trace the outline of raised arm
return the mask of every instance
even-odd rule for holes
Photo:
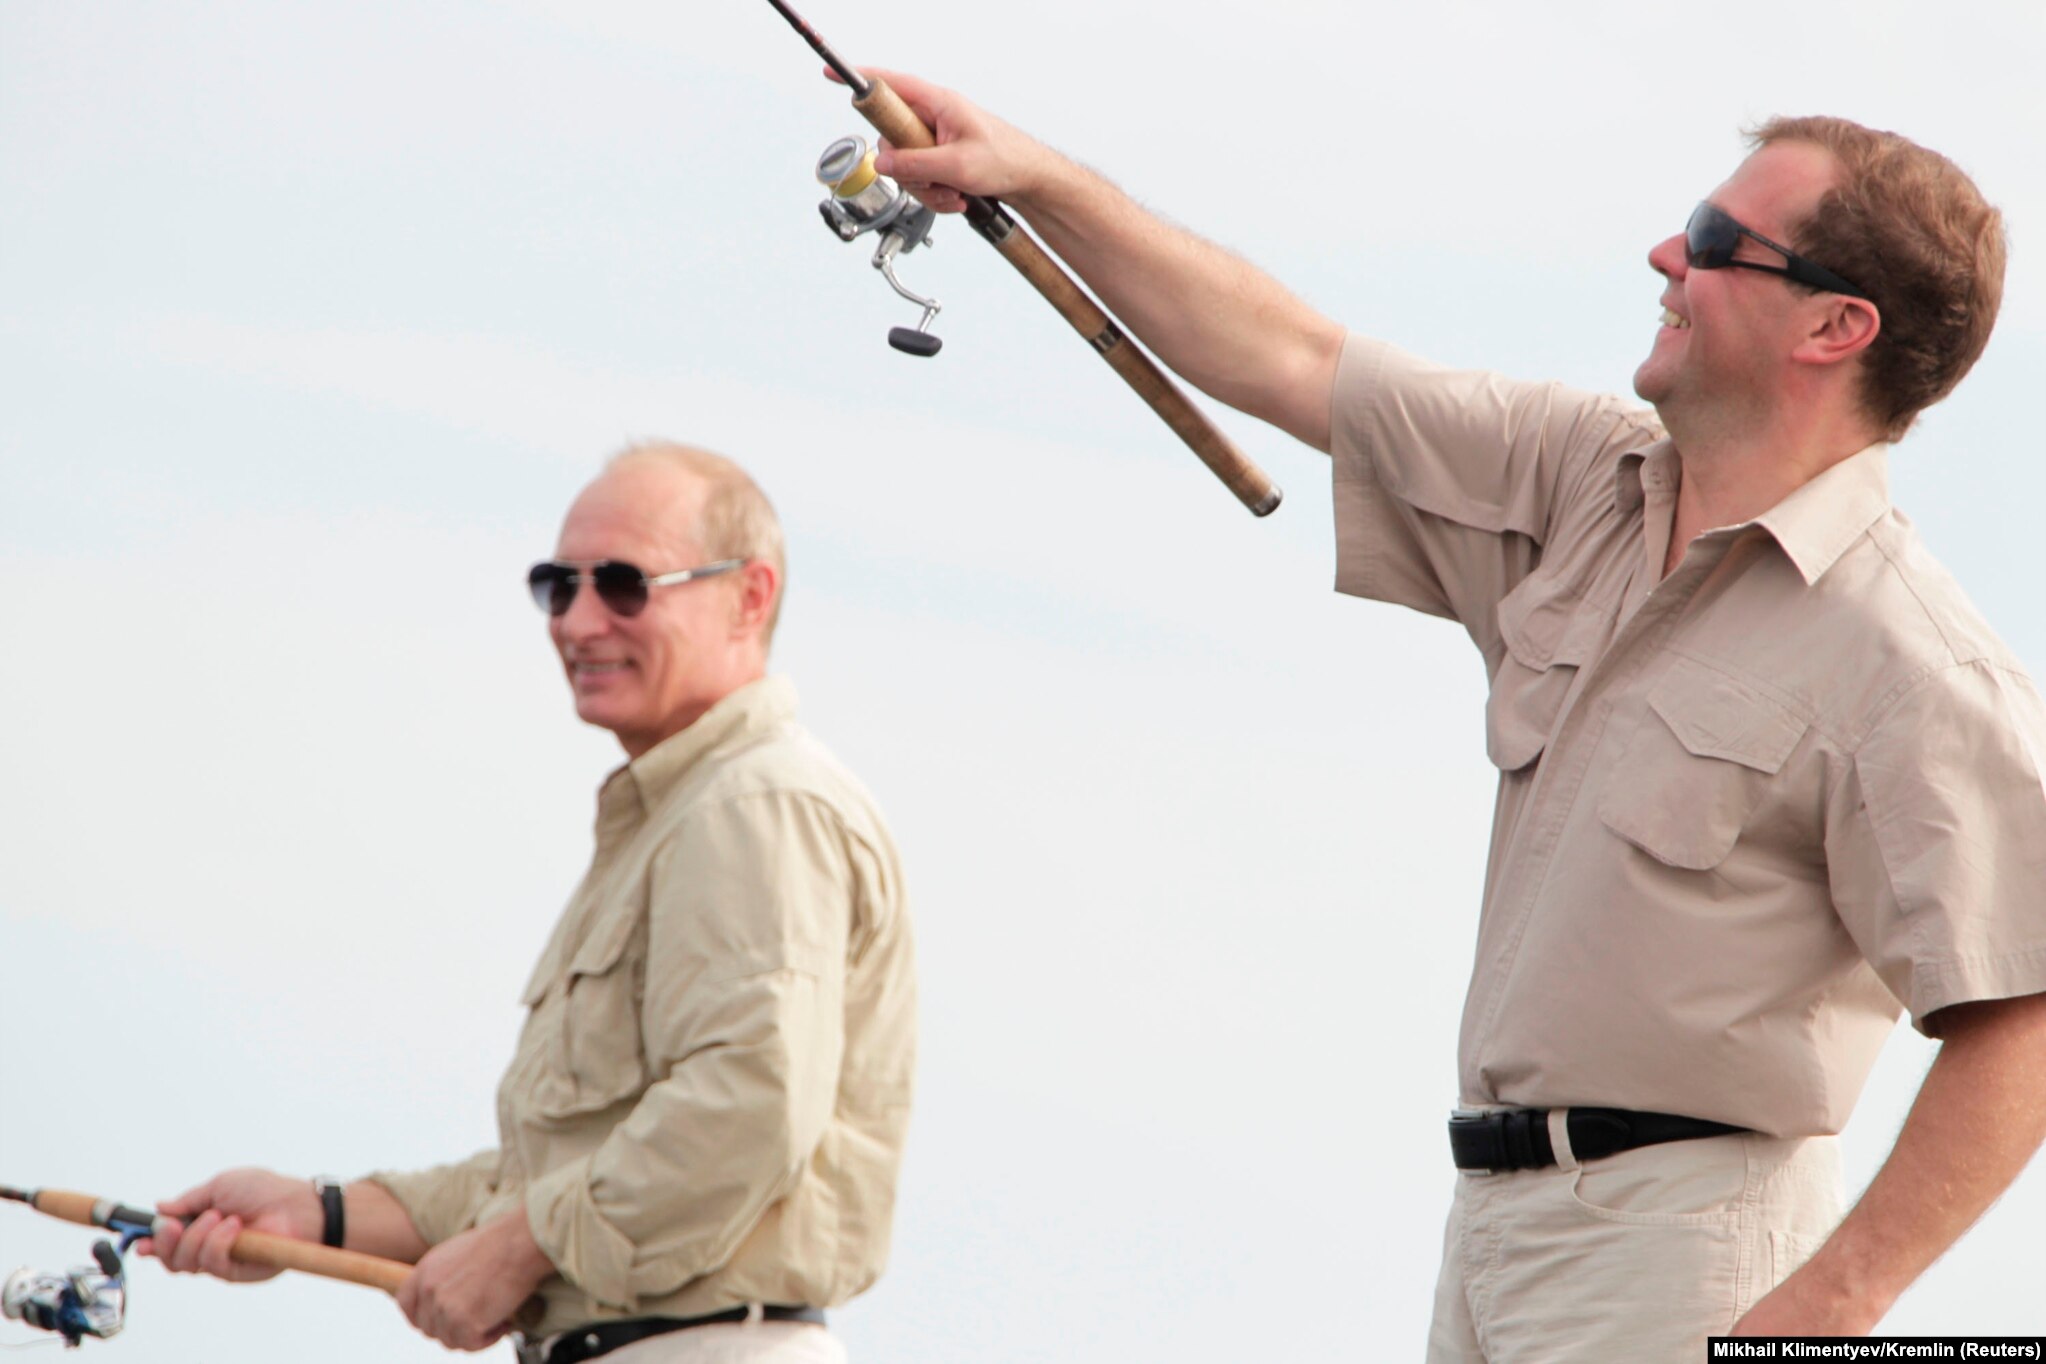
[[[938,146],[917,152],[884,147],[877,167],[941,213],[963,209],[960,191],[1000,198],[1014,209],[1161,361],[1217,400],[1271,423],[1325,453],[1330,443],[1330,400],[1344,331],[1244,259],[1150,213],[1109,182],[952,92],[907,74],[875,70],[934,131]]]

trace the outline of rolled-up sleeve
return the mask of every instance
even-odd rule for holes
[[[387,1190],[402,1207],[420,1236],[430,1244],[437,1244],[474,1227],[479,1211],[496,1192],[500,1161],[497,1149],[486,1149],[462,1161],[415,1171],[376,1171],[365,1178]]]
[[[537,1243],[567,1277],[600,1302],[624,1308],[640,1298],[667,1293],[727,1262],[766,1209],[795,1189],[832,1116],[844,1045],[845,970],[854,896],[846,832],[830,808],[802,793],[771,791],[733,798],[689,812],[650,864],[647,952],[641,1042],[653,1083],[595,1151],[535,1178],[525,1202]]]
[[[1973,661],[1941,669],[1919,682],[1886,712],[1855,751],[1829,817],[1828,862],[1836,908],[1863,954],[1925,1033],[1927,1017],[1950,1005],[2046,992],[2046,781],[2042,781],[2042,753],[2046,753],[2046,713],[2031,682],[2019,670]]]
[[[1570,501],[1581,496],[1613,496],[1609,474],[1619,453],[1651,443],[1662,434],[1647,410],[1557,384],[1515,381],[1491,372],[1446,369],[1369,338],[1349,336],[1341,357],[1332,402],[1332,462],[1338,591],[1411,607],[1486,631],[1498,602],[1531,569]]]

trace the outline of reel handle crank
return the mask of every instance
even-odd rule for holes
[[[891,347],[905,353],[927,358],[938,354],[942,344],[940,339],[926,331],[915,328],[897,326],[890,328],[887,339]]]

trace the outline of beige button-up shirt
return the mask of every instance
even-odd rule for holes
[[[434,1244],[524,1203],[538,1244],[561,1272],[541,1288],[547,1311],[535,1335],[623,1316],[691,1316],[750,1302],[833,1306],[871,1285],[884,1265],[911,1092],[915,997],[911,935],[896,853],[872,799],[797,723],[791,685],[774,677],[737,690],[688,728],[612,774],[599,793],[595,859],[546,946],[522,998],[531,1010],[498,1096],[500,1147],[449,1167],[372,1176],[401,1202],[424,1238]]]
[[[1342,355],[1332,414],[1339,589],[1460,621],[1482,653],[1491,677],[1485,747],[1501,775],[1475,961],[1459,1042],[1460,1093],[1465,1104],[1596,1105],[1679,1113],[1789,1137],[1839,1131],[1902,1005],[1918,1026],[1946,1005],[2046,991],[2046,713],[2030,680],[1889,502],[1882,445],[1833,466],[1752,522],[1705,533],[1662,578],[1682,463],[1650,412],[1609,398],[1428,365],[1389,347],[1352,336]]]

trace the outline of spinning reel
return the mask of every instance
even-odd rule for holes
[[[121,1227],[122,1248],[103,1238],[92,1246],[96,1266],[76,1268],[64,1274],[37,1274],[25,1268],[10,1274],[0,1288],[0,1316],[62,1336],[67,1348],[77,1348],[84,1337],[112,1338],[124,1328],[127,1294],[122,1253],[136,1239],[150,1233],[146,1227]]]
[[[904,286],[894,271],[895,258],[928,244],[935,214],[874,169],[874,152],[862,137],[848,136],[832,143],[819,158],[815,176],[833,192],[818,208],[825,222],[842,241],[849,242],[871,231],[881,236],[871,262],[897,294],[924,309],[916,327],[893,327],[888,334],[889,345],[903,352],[923,357],[935,356],[942,346],[941,339],[925,330],[942,307],[938,300],[921,296]]]

